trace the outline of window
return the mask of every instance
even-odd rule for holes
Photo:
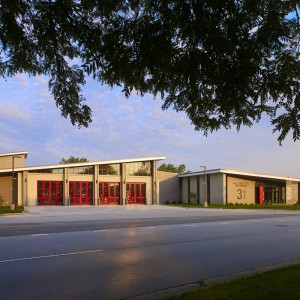
[[[118,164],[109,164],[105,165],[99,165],[99,175],[120,175],[120,165]]]
[[[69,168],[69,174],[89,174],[93,175],[94,173],[94,167],[92,166],[81,166],[79,167],[73,167]]]
[[[48,169],[34,170],[30,170],[29,173],[46,173],[59,174],[63,174],[64,172],[63,173],[63,168],[58,168],[60,169]]]
[[[151,165],[150,161],[145,161],[147,162],[141,162],[127,163],[126,166],[126,173],[127,175],[136,176],[150,176],[151,174]]]

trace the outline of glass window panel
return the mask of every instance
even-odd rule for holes
[[[76,196],[80,196],[80,183],[76,183]]]
[[[50,173],[59,174],[63,174],[63,169],[44,169],[40,170],[33,170],[27,171],[30,173]]]
[[[102,175],[120,175],[120,165],[118,164],[109,164],[107,165],[99,165],[99,174]]]
[[[142,186],[142,192],[141,196],[144,197],[146,197],[146,183],[143,183]]]
[[[92,166],[84,166],[80,167],[75,167],[69,168],[69,173],[72,174],[94,174],[94,167]]]
[[[108,197],[108,185],[106,182],[104,185],[104,196],[107,197]]]
[[[69,187],[70,195],[72,195],[73,197],[74,193],[74,183],[70,183]]]
[[[136,196],[140,196],[140,184],[137,184],[136,187]]]
[[[99,188],[99,196],[102,197],[103,189],[103,185],[104,184],[100,183]]]
[[[87,193],[86,192],[86,183],[82,183],[82,196],[85,197]]]
[[[110,196],[113,197],[115,196],[114,187],[116,186],[114,184],[110,184]]]
[[[88,183],[88,196],[91,197],[92,197],[93,189],[93,183],[89,182],[91,183]]]
[[[52,197],[55,197],[56,195],[56,182],[52,182],[51,185],[51,193]]]
[[[38,197],[41,197],[42,195],[42,182],[38,182]]]
[[[120,187],[119,183],[117,183],[115,184],[116,188],[116,196],[119,197],[120,195]]]
[[[151,165],[150,161],[145,161],[147,162],[139,162],[127,163],[126,166],[126,173],[127,175],[136,176],[150,176],[151,174]]]

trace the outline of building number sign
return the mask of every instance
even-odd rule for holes
[[[246,190],[244,189],[237,189],[237,198],[238,200],[245,199],[246,199]]]

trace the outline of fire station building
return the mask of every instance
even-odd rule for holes
[[[202,203],[206,200],[207,204],[217,204],[221,205],[232,204],[285,204],[292,205],[300,202],[300,179],[296,178],[277,176],[223,169],[210,170],[179,175],[180,181],[180,194],[182,203]]]
[[[72,163],[52,165],[29,167],[25,167],[25,162],[28,152],[16,152],[0,154],[0,196],[2,200],[2,205],[9,205],[13,203],[26,206],[39,205],[110,205],[143,204],[159,204],[159,183],[157,177],[157,161],[164,159],[166,157],[153,157],[78,163]]]
[[[283,204],[292,205],[300,202],[300,178],[294,178],[224,169],[205,170],[198,172],[180,174],[157,171],[157,162],[166,158],[164,157],[151,157],[104,161],[73,163],[28,167],[24,164],[28,154],[24,151],[0,154],[0,205],[7,205],[14,204],[27,206],[44,205],[89,205],[100,206],[105,205],[152,204],[162,204],[168,202],[198,203],[217,204]]]

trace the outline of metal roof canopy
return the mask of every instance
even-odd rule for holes
[[[134,162],[138,162],[160,160],[166,159],[166,157],[156,157],[136,158],[127,159],[113,160],[100,161],[90,162],[75,163],[59,164],[51,165],[35,166],[16,168],[14,170],[15,172],[20,171],[42,170],[45,169],[56,169],[73,167],[88,166],[100,165],[109,164],[125,163]],[[0,173],[3,173],[12,172],[12,169],[2,169],[1,171],[0,169]]]

